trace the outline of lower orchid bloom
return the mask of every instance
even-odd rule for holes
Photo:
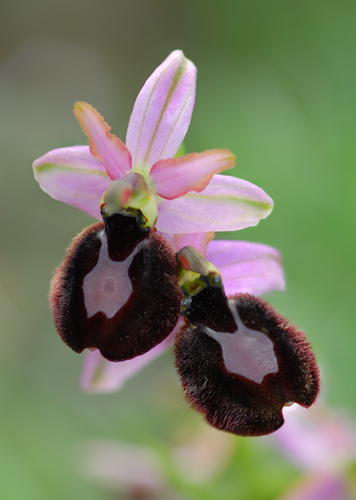
[[[214,150],[174,158],[188,128],[194,103],[196,69],[179,51],[174,51],[146,82],[136,101],[128,129],[126,146],[115,136],[96,110],[86,103],[76,103],[75,113],[89,139],[89,147],[79,146],[51,151],[34,162],[35,176],[43,190],[56,199],[73,205],[103,220],[88,227],[74,239],[61,266],[57,270],[51,285],[50,299],[55,326],[63,341],[77,353],[87,349],[97,351],[89,356],[82,380],[84,385],[101,390],[113,390],[137,370],[175,341],[176,364],[187,398],[217,428],[243,435],[259,435],[273,432],[283,424],[282,407],[294,401],[308,408],[316,398],[319,382],[315,359],[303,334],[290,325],[267,304],[251,295],[284,288],[284,282],[278,253],[270,247],[244,242],[211,242],[212,231],[239,229],[253,225],[270,213],[274,202],[263,190],[246,181],[217,174],[234,165],[234,156],[228,150]],[[119,363],[119,369],[112,368],[112,362]]]
[[[222,277],[214,265],[202,258],[194,247],[184,246],[177,255],[182,277],[180,282],[185,298],[182,304],[182,314],[189,323],[177,333],[175,340],[175,362],[186,397],[195,409],[203,414],[208,423],[219,429],[243,436],[257,436],[271,433],[281,427],[284,421],[282,410],[285,405],[296,403],[305,407],[311,406],[317,397],[319,386],[319,373],[314,356],[304,334],[276,312],[264,301],[235,287],[235,293],[227,298]],[[257,244],[254,249],[256,253],[266,253],[267,248]],[[251,244],[239,242],[250,247],[251,256]],[[228,242],[221,242],[222,249]],[[228,261],[228,252],[223,260]],[[256,262],[252,269],[257,269]]]

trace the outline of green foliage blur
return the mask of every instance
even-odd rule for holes
[[[356,5],[355,1],[201,0],[63,0],[56,2],[41,0],[16,0],[0,4],[0,195],[1,225],[0,292],[0,498],[6,500],[129,499],[120,491],[81,473],[80,448],[95,439],[130,442],[155,448],[166,467],[165,473],[179,499],[275,500],[301,475],[262,440],[231,437],[233,451],[225,468],[207,482],[192,483],[166,464],[173,448],[189,442],[205,425],[184,401],[170,351],[138,375],[120,392],[112,395],[84,395],[77,384],[83,359],[61,343],[52,325],[47,296],[52,271],[60,263],[72,238],[93,220],[88,216],[45,195],[33,179],[31,164],[35,158],[56,147],[87,143],[72,113],[73,102],[85,99],[101,112],[118,136],[123,139],[134,100],[144,81],[172,50],[179,48],[198,66],[197,103],[185,144],[188,152],[221,147],[232,149],[238,160],[233,174],[260,185],[275,201],[274,213],[256,227],[233,234],[218,234],[219,238],[237,238],[269,244],[281,250],[287,278],[287,290],[267,297],[283,315],[306,331],[322,368],[323,400],[356,414],[355,368],[356,343],[354,309],[356,273],[355,260],[356,118]]]

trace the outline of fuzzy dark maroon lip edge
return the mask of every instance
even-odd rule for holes
[[[307,408],[313,404],[319,391],[320,377],[315,357],[303,333],[291,324],[263,300],[247,294],[240,294],[229,298],[229,304],[239,302],[241,314],[249,327],[253,326],[253,331],[271,330],[268,335],[272,342],[278,363],[278,370],[265,375],[259,383],[237,374],[230,373],[225,366],[221,344],[208,333],[204,325],[191,325],[177,335],[175,343],[176,365],[186,398],[193,408],[204,415],[205,419],[213,426],[232,433],[245,436],[258,436],[268,434],[278,429],[284,422],[282,409],[285,405],[295,402]]]
[[[81,352],[86,348],[98,348],[106,359],[113,361],[120,361],[133,358],[146,352],[165,339],[175,327],[179,317],[182,295],[178,285],[178,270],[174,251],[161,235],[157,234],[155,229],[144,232],[138,239],[138,245],[133,245],[130,233],[127,238],[129,249],[133,255],[127,272],[132,284],[132,292],[120,309],[109,319],[104,311],[92,307],[93,314],[89,315],[84,295],[84,280],[98,264],[106,232],[104,223],[97,223],[87,228],[74,239],[61,266],[57,270],[51,284],[50,299],[55,326],[62,340],[76,352]],[[112,254],[119,245],[120,258],[127,257],[125,248],[121,248],[125,241],[125,234],[111,245]],[[109,254],[105,258],[111,260]]]

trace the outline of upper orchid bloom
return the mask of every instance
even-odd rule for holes
[[[36,160],[33,165],[35,177],[44,191],[54,198],[78,208],[100,220],[100,200],[113,181],[134,173],[143,175],[149,190],[155,194],[158,211],[156,227],[159,231],[172,234],[232,230],[236,230],[255,225],[259,220],[268,216],[273,206],[273,201],[263,190],[247,181],[232,177],[218,174],[222,171],[234,167],[235,156],[227,149],[215,149],[175,158],[189,126],[195,101],[196,68],[192,62],[185,58],[181,51],[174,51],[154,72],[145,83],[136,100],[127,131],[126,145],[112,133],[101,115],[91,106],[83,101],[75,104],[74,112],[89,140],[89,146],[78,146],[55,149]]]
[[[255,295],[261,295],[273,291],[283,291],[285,287],[284,275],[280,256],[277,250],[267,245],[242,241],[234,241],[212,240],[214,233],[193,233],[189,234],[165,235],[175,251],[177,252],[187,245],[197,248],[221,273],[226,294],[231,295],[235,293],[249,293]],[[167,350],[173,344],[175,336],[181,329],[185,322],[181,317],[172,333],[161,343],[146,353],[133,359],[117,363],[109,361],[103,358],[98,350],[87,352],[81,378],[81,385],[84,390],[94,393],[107,393],[116,391],[122,388],[127,381],[148,364]]]

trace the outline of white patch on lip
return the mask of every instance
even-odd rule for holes
[[[126,304],[130,297],[133,289],[132,285],[128,272],[133,259],[143,245],[137,245],[134,250],[124,261],[116,262],[109,257],[107,240],[104,231],[100,235],[102,243],[97,264],[85,277],[83,283],[84,300],[88,318],[93,317],[97,312],[102,312],[110,319]]]
[[[230,302],[230,308],[237,326],[237,330],[233,333],[217,332],[206,327],[208,335],[218,341],[222,349],[223,358],[226,369],[231,373],[242,376],[257,383],[261,383],[266,375],[278,372],[278,364],[271,339],[261,332],[246,327],[239,316],[237,311],[232,302]]]

